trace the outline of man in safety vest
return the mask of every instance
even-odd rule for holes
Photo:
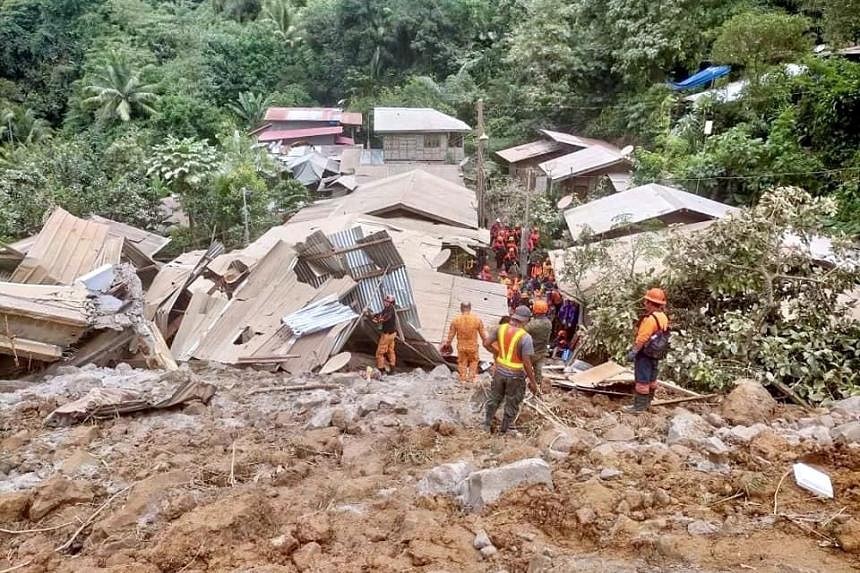
[[[627,355],[634,363],[634,369],[635,389],[634,404],[625,410],[634,413],[639,413],[648,409],[657,388],[657,380],[659,360],[647,355],[642,350],[655,334],[668,331],[669,325],[668,318],[664,311],[667,302],[665,292],[659,288],[651,288],[645,293],[644,302],[646,313],[639,321],[636,332],[633,346]]]
[[[443,351],[450,352],[453,339],[457,338],[458,370],[460,382],[474,382],[478,372],[478,338],[480,337],[482,344],[486,344],[487,338],[484,325],[480,318],[471,312],[471,302],[461,302],[460,309],[461,313],[453,319],[450,325],[447,339],[443,346]]]
[[[497,410],[504,400],[504,413],[500,429],[501,433],[506,433],[517,416],[521,404],[525,396],[526,378],[528,379],[528,387],[534,393],[538,393],[532,362],[534,347],[532,338],[523,327],[531,319],[531,311],[525,306],[519,306],[510,317],[509,322],[493,329],[483,346],[495,356],[495,366],[486,413],[484,428],[489,432]]]
[[[543,392],[549,389],[543,386],[542,367],[547,355],[547,350],[551,341],[553,331],[552,324],[547,315],[549,309],[546,300],[539,298],[533,302],[533,309],[534,317],[525,326],[525,330],[532,336],[534,347],[534,354],[532,361],[536,382]]]

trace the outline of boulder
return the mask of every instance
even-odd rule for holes
[[[325,542],[331,539],[332,533],[329,517],[326,513],[314,513],[301,517],[296,524],[296,536],[300,542],[304,543],[315,542]]]
[[[295,551],[299,546],[298,540],[290,534],[282,534],[270,540],[271,546],[284,554],[288,555]]]
[[[319,429],[328,427],[332,425],[333,412],[333,408],[322,408],[315,413],[306,424],[306,429]]]
[[[503,493],[520,485],[526,485],[543,484],[551,488],[553,487],[551,468],[544,460],[537,458],[529,458],[496,468],[477,471],[470,474],[463,483],[459,500],[463,506],[472,510],[479,510],[489,503],[496,501]]]
[[[860,416],[860,395],[858,395],[834,402],[831,406],[831,410],[837,413],[850,417],[856,417]]]
[[[623,424],[619,424],[611,427],[604,432],[603,437],[605,440],[612,441],[629,441],[635,439],[635,431],[630,427]]]
[[[483,558],[488,559],[492,557],[497,554],[498,550],[493,545],[489,545],[480,549],[480,552]]]
[[[420,495],[456,495],[459,491],[464,481],[475,469],[469,461],[458,461],[458,462],[443,464],[433,468],[417,483],[417,490]]]
[[[855,421],[837,426],[831,430],[831,437],[838,443],[847,444],[860,443],[860,422]]]
[[[84,473],[90,473],[101,465],[97,458],[85,450],[77,450],[63,461],[59,471],[68,476],[73,476]]]
[[[587,525],[594,522],[597,516],[595,511],[591,507],[583,506],[576,511],[575,514],[580,525]]]
[[[23,520],[27,514],[27,510],[30,503],[30,492],[11,492],[0,495],[0,523],[7,524]]]
[[[120,530],[127,527],[136,527],[152,521],[157,517],[164,501],[172,490],[190,482],[192,478],[182,470],[173,470],[168,472],[155,474],[135,484],[130,491],[124,504],[116,504],[116,508],[102,520],[96,523],[93,530],[100,531],[106,536],[115,534]]]
[[[667,438],[667,444],[671,446],[675,444],[688,445],[695,445],[695,443],[709,437],[712,427],[702,417],[684,409],[679,409],[669,422]]]
[[[840,546],[845,552],[856,554],[860,554],[860,520],[853,518],[838,526],[836,532],[836,536]]]
[[[755,381],[743,379],[737,382],[735,387],[722,402],[721,411],[724,418],[735,424],[751,425],[757,422],[766,422],[774,415],[777,405],[776,401],[762,385]]]
[[[538,438],[539,447],[566,454],[584,452],[594,447],[599,443],[599,439],[591,432],[578,428],[552,428],[542,432]]]
[[[475,538],[473,544],[475,549],[480,550],[484,548],[493,545],[488,535],[485,530],[479,529],[476,533]]]
[[[720,528],[718,525],[702,520],[696,520],[691,522],[687,526],[687,530],[690,535],[712,535],[719,532]]]
[[[321,554],[322,548],[318,543],[312,542],[301,547],[292,553],[292,560],[297,569],[301,572],[308,570],[312,568],[316,559]]]
[[[621,476],[624,473],[615,468],[603,468],[599,473],[599,478],[602,480],[611,480]]]
[[[697,443],[698,447],[708,453],[720,456],[726,455],[730,452],[730,448],[719,438],[715,436],[712,436],[698,441]]]
[[[804,440],[812,441],[817,445],[824,448],[831,447],[833,444],[833,440],[829,429],[822,425],[816,425],[803,428],[798,431],[798,435]]]
[[[718,431],[718,435],[723,439],[734,443],[745,444],[751,441],[762,432],[769,428],[761,423],[750,426],[735,426],[728,428],[723,428]]]
[[[29,520],[37,521],[54,510],[63,506],[81,503],[87,503],[92,501],[94,497],[92,486],[87,482],[76,480],[71,480],[61,477],[55,477],[44,483],[37,491],[29,510]]]

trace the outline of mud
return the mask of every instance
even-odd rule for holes
[[[0,398],[0,528],[20,533],[0,532],[0,571],[16,566],[19,572],[364,571],[559,571],[642,572],[675,571],[848,572],[860,566],[860,446],[848,444],[824,445],[804,435],[803,427],[850,421],[852,414],[778,407],[761,433],[746,443],[729,440],[731,424],[721,419],[719,404],[684,404],[689,411],[707,420],[707,440],[725,435],[725,450],[695,440],[667,446],[667,431],[678,408],[662,407],[637,418],[620,412],[621,401],[555,392],[546,397],[547,408],[576,431],[561,437],[544,416],[525,409],[518,422],[520,437],[491,436],[479,430],[482,393],[438,371],[404,373],[378,381],[367,381],[357,374],[297,377],[201,364],[195,373],[219,389],[209,406],[190,404],[179,410],[124,417],[71,427],[46,428],[42,421],[56,405],[77,398],[96,384],[165,394],[170,385],[156,373],[121,368],[71,370]],[[478,513],[465,510],[452,495],[421,496],[416,485],[437,465],[467,460],[478,471],[541,456],[551,464],[553,485],[517,486]],[[834,500],[819,500],[784,476],[794,460],[814,464],[831,476],[836,494]],[[301,384],[337,384],[335,389],[285,393],[272,387]],[[483,529],[496,551],[478,551],[473,541]],[[65,550],[57,551],[83,523],[87,524]],[[105,502],[128,486],[95,516]]]

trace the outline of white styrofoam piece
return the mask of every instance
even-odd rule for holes
[[[812,467],[802,463],[797,463],[793,465],[794,475],[796,482],[799,486],[812,492],[819,496],[832,499],[834,495],[832,483],[828,475]]]

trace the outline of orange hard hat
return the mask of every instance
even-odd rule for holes
[[[546,314],[548,311],[548,306],[546,301],[542,299],[536,299],[533,304],[533,310],[534,314]]]
[[[645,300],[659,305],[665,305],[667,301],[665,292],[659,288],[651,288],[646,292],[645,296]]]

